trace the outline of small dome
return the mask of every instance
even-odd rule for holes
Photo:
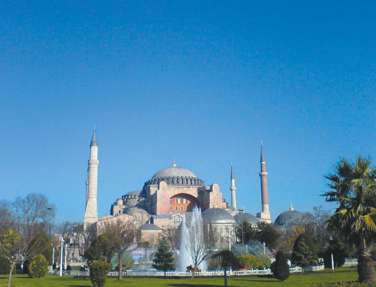
[[[276,225],[282,227],[288,227],[296,225],[301,225],[309,223],[313,221],[313,217],[312,214],[308,213],[298,212],[300,211],[290,209],[290,210],[283,212],[279,214],[274,223]]]
[[[234,216],[234,218],[237,224],[242,224],[243,222],[247,222],[253,225],[257,225],[256,224],[261,221],[255,216],[249,213],[240,212]]]
[[[202,214],[202,215],[204,222],[209,223],[232,224],[235,224],[235,221],[231,214],[224,209],[218,208],[210,208],[205,210]]]

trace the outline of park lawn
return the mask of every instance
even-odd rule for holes
[[[228,286],[237,287],[249,286],[254,287],[268,287],[275,286],[288,287],[297,286],[295,287],[313,286],[319,283],[345,281],[355,281],[357,277],[355,270],[345,269],[333,272],[318,272],[292,275],[285,281],[281,282],[273,278],[252,276],[248,277],[231,277]],[[223,278],[168,279],[144,278],[125,278],[120,281],[111,278],[106,280],[106,287],[116,287],[120,286],[139,287],[175,287],[208,286],[223,286]],[[30,278],[23,276],[16,276],[13,287],[55,287],[59,286],[66,287],[91,287],[90,280],[75,279],[68,277],[61,278],[53,276],[37,279]],[[5,276],[0,277],[0,287],[5,287],[7,282]]]

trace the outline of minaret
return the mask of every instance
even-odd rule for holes
[[[238,209],[237,208],[237,201],[236,190],[236,186],[235,177],[234,177],[232,165],[231,164],[230,179],[230,184],[231,202],[231,208],[234,210]]]
[[[87,230],[87,228],[98,220],[97,203],[98,176],[98,167],[99,163],[98,158],[98,148],[96,140],[96,133],[95,129],[94,129],[90,145],[90,152],[88,164],[87,177],[86,187],[87,193],[84,221],[84,230]]]
[[[261,211],[258,215],[260,219],[267,223],[271,223],[271,218],[269,206],[269,198],[267,182],[267,175],[268,175],[266,167],[266,162],[264,158],[263,151],[263,147],[261,144],[260,159],[260,172],[261,194],[262,209]]]

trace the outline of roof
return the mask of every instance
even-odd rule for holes
[[[234,224],[235,222],[234,218],[231,215],[231,214],[224,209],[220,208],[208,208],[210,209],[206,209],[202,214],[203,220],[208,223],[215,223],[230,224]]]
[[[313,214],[300,212],[296,210],[290,210],[280,213],[273,224],[284,227],[289,227],[289,226],[305,224],[310,222],[314,219],[312,215]]]
[[[141,226],[141,230],[143,230],[158,231],[162,229],[160,228],[156,225],[154,224],[146,223]]]
[[[155,175],[151,178],[156,178],[175,177],[188,177],[197,178],[197,177],[191,170],[173,165],[173,166],[163,169],[154,174]]]
[[[126,208],[124,212],[126,214],[133,215],[131,216],[138,215],[142,215],[149,216],[149,213],[145,210],[141,208],[135,207],[129,207],[131,208]]]
[[[169,185],[182,186],[204,186],[204,182],[195,175],[191,170],[182,167],[178,167],[175,163],[172,166],[161,170],[154,174],[150,180],[146,181],[144,186],[143,193],[145,193],[145,186],[150,185],[158,184],[162,181]]]

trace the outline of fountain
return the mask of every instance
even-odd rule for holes
[[[197,267],[201,270],[206,270],[207,264],[205,258],[207,254],[207,249],[204,241],[203,222],[200,208],[194,207],[188,219],[185,214],[181,223],[180,238],[179,253],[177,259],[177,266],[176,270],[181,272],[185,272],[188,266]]]

